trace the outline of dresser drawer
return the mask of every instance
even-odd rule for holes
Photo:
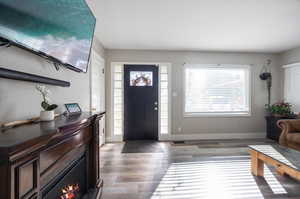
[[[13,185],[15,189],[14,194],[13,194],[15,199],[22,199],[29,198],[38,191],[39,185],[39,161],[38,156],[34,158],[29,160],[13,166],[12,169],[15,172],[11,172],[15,175],[15,181],[12,181]]]

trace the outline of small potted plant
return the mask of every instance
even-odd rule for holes
[[[38,85],[37,84],[36,89],[41,93],[43,100],[41,104],[42,109],[43,107],[43,111],[40,112],[40,121],[50,121],[54,120],[55,116],[54,111],[58,106],[55,104],[50,104],[50,100],[48,96],[50,93],[50,91],[44,86]]]
[[[292,110],[291,109],[292,105],[290,103],[284,102],[277,102],[279,103],[275,103],[267,108],[267,109],[272,116],[277,117],[281,117],[281,118],[285,117],[290,118],[290,117],[294,117],[294,114]]]

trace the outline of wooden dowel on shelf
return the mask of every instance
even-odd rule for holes
[[[37,122],[39,122],[40,117],[35,117],[30,119],[24,120],[19,120],[5,123],[1,123],[0,121],[0,128],[6,130],[4,129],[12,128],[23,125],[32,123]],[[57,117],[61,115],[62,114],[55,114],[55,117]]]

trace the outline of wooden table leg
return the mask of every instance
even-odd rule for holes
[[[264,162],[258,158],[258,154],[260,153],[256,152],[258,151],[250,150],[251,158],[251,166],[252,174],[256,176],[262,176],[263,178],[264,174]]]

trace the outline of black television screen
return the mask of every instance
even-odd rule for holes
[[[8,40],[16,45],[27,49],[35,53],[48,58],[55,62],[59,63],[78,71],[87,72],[88,65],[93,38],[96,20],[88,6],[84,0],[0,0],[0,37]]]

